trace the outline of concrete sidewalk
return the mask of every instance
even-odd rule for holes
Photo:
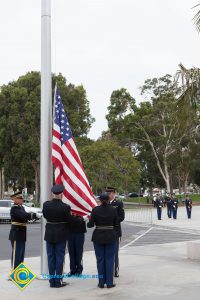
[[[178,243],[159,245],[153,245],[138,247],[133,247],[134,244],[130,246],[120,250],[120,277],[115,280],[117,287],[112,289],[101,289],[97,288],[97,279],[71,279],[65,280],[71,284],[66,287],[58,289],[53,289],[49,288],[48,281],[35,279],[24,291],[20,291],[12,282],[7,281],[7,276],[9,272],[10,261],[1,261],[0,274],[0,298],[3,300],[14,300],[18,299],[27,300],[31,300],[40,299],[47,300],[98,299],[110,300],[115,299],[125,299],[158,300],[163,299],[182,300],[186,299],[195,300],[199,300],[200,288],[200,262],[191,261],[186,259],[186,243]],[[84,274],[96,274],[96,263],[94,251],[84,253]],[[40,260],[37,258],[29,258],[25,260],[25,263],[34,273],[39,274],[39,264]],[[66,256],[66,273],[68,270],[69,261]]]
[[[193,300],[199,300],[200,296],[200,261],[194,261],[188,260],[186,250],[187,242],[171,243],[141,246],[137,246],[129,240],[127,245],[120,249],[120,277],[115,280],[117,286],[112,289],[101,289],[97,288],[97,279],[65,279],[71,285],[58,289],[51,289],[47,280],[41,280],[35,279],[24,291],[20,291],[13,283],[7,280],[10,266],[10,261],[6,260],[0,262],[0,299],[5,300],[37,300],[41,299],[46,300],[66,300],[83,299],[92,300],[96,299],[111,300],[132,299],[139,300],[184,300],[188,299]],[[194,207],[191,221],[186,218],[185,208],[181,207],[178,211],[178,220],[168,219],[166,213],[166,209],[163,209],[163,220],[159,222],[156,218],[156,210],[153,211],[153,226],[162,226],[176,231],[196,233],[200,233],[200,207]],[[84,275],[90,275],[97,274],[95,256],[93,251],[84,253]],[[40,261],[39,257],[25,259],[25,264],[35,273],[39,276],[40,270]],[[66,256],[65,273],[69,271],[69,263],[68,256]],[[147,235],[151,227],[147,226],[142,235]]]
[[[177,219],[172,219],[174,218],[169,219],[167,215],[167,211],[166,207],[162,209],[162,220],[158,220],[157,218],[157,214],[156,209],[153,209],[152,214],[152,221],[154,225],[158,225],[163,226],[174,228],[174,227],[186,230],[191,230],[196,232],[200,231],[200,206],[194,206],[192,209],[192,218],[188,220],[186,213],[186,208],[182,206],[178,208],[177,217]]]

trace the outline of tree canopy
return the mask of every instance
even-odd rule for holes
[[[113,138],[123,145],[129,145],[130,149],[140,158],[143,168],[143,180],[148,173],[151,177],[154,168],[154,177],[159,183],[158,177],[155,171],[155,166],[152,166],[152,158],[162,179],[165,183],[166,189],[170,193],[175,177],[184,178],[181,186],[186,186],[189,174],[189,164],[184,163],[187,156],[187,163],[191,157],[193,145],[198,134],[197,127],[198,118],[191,106],[187,107],[183,106],[179,100],[181,92],[181,87],[177,83],[172,76],[168,74],[162,77],[150,79],[146,80],[144,84],[141,88],[141,93],[146,100],[135,106],[135,102],[128,92],[124,93],[124,89],[112,92],[107,118],[110,132]],[[155,182],[152,177],[145,180]],[[115,110],[116,106],[122,109]],[[116,95],[113,102],[113,95]],[[121,95],[125,95],[126,100]]]
[[[96,194],[104,190],[105,186],[115,186],[119,192],[124,192],[137,191],[140,187],[140,163],[133,156],[130,150],[126,148],[121,147],[113,141],[104,141],[100,140],[91,144],[80,149],[80,155],[82,159],[83,164],[90,183],[92,186],[93,190]]]
[[[23,186],[25,180],[31,181],[35,180],[36,190],[39,188],[39,175],[40,153],[40,72],[30,72],[3,86],[2,85],[0,93],[0,161],[5,170],[6,177],[10,179],[18,179],[18,182]],[[57,80],[62,97],[63,102],[73,133],[75,137],[86,137],[94,120],[91,116],[86,92],[83,86],[76,86],[70,83],[60,74],[57,76],[53,75],[53,88]],[[52,89],[52,100],[54,93]]]

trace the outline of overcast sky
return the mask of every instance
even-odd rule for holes
[[[197,10],[191,8],[197,4],[199,0],[74,0],[52,0],[52,72],[61,72],[69,82],[76,84],[83,84],[86,89],[90,103],[91,115],[97,119],[90,132],[89,137],[96,139],[100,136],[102,131],[108,127],[105,118],[110,96],[114,89],[125,87],[138,102],[142,100],[138,89],[143,83],[145,79],[163,75],[167,73],[174,74],[180,61],[187,67],[199,67],[200,53],[200,35],[196,32],[192,19]],[[5,84],[32,70],[40,70],[40,42],[41,0],[1,0],[0,21],[0,85]]]

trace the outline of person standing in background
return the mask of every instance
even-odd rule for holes
[[[157,193],[156,204],[157,212],[157,216],[158,220],[161,220],[162,213],[163,201],[162,197],[158,194]]]
[[[172,205],[171,198],[169,194],[167,194],[165,198],[166,203],[167,207],[167,212],[168,218],[171,218],[172,212]]]
[[[191,219],[192,207],[192,202],[191,197],[190,199],[188,193],[186,196],[185,202],[184,200],[185,203],[187,214],[188,219]]]
[[[173,219],[177,219],[177,215],[178,205],[179,202],[177,198],[176,198],[174,193],[173,192],[171,199],[172,209]]]

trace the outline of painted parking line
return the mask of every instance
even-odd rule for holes
[[[126,244],[119,249],[123,249],[131,245],[144,236],[148,233],[154,228],[152,227],[149,228],[149,229],[142,234],[140,235],[132,241]]]

